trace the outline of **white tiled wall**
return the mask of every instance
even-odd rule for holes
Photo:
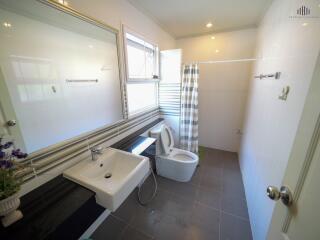
[[[304,1],[280,0],[275,0],[266,14],[259,29],[257,53],[258,60],[254,70],[254,75],[273,73],[277,71],[281,72],[280,80],[270,79],[261,80],[257,79],[251,81],[250,94],[248,102],[246,119],[240,157],[240,162],[246,194],[253,236],[255,240],[262,240],[266,238],[275,203],[267,198],[266,189],[268,185],[280,186],[283,178],[297,129],[319,51],[320,45],[320,18],[289,18]],[[283,101],[278,98],[284,86],[290,86],[290,91],[287,101]],[[320,9],[317,4],[311,11],[319,13]]]

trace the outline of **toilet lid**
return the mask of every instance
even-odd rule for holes
[[[161,136],[161,141],[163,149],[166,155],[169,154],[172,149],[174,145],[174,142],[172,134],[169,128],[165,125],[162,128],[160,138]]]

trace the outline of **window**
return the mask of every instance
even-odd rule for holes
[[[153,107],[157,107],[158,103],[157,97],[159,76],[158,75],[159,70],[158,51],[158,47],[151,43],[146,41],[142,38],[135,35],[131,33],[125,32],[125,44],[126,54],[127,84],[127,88],[128,108],[129,116],[138,113],[142,112]]]
[[[127,61],[128,81],[143,80],[154,80],[158,79],[158,47],[141,39],[129,33],[126,33],[126,43]]]

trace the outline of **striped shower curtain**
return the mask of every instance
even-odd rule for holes
[[[190,65],[183,65],[183,70],[181,92],[181,101],[180,122],[181,120],[180,129],[180,142],[181,148],[198,154],[198,87],[199,69],[197,64],[192,64]]]

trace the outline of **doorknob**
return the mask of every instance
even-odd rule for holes
[[[267,189],[267,196],[271,199],[275,201],[281,199],[282,203],[287,206],[288,206],[292,205],[293,199],[292,194],[289,188],[285,186],[281,186],[280,191],[279,191],[277,187],[272,186],[268,186]]]
[[[6,124],[8,125],[6,126],[12,127],[16,125],[16,120],[10,120],[9,121],[8,120]]]

